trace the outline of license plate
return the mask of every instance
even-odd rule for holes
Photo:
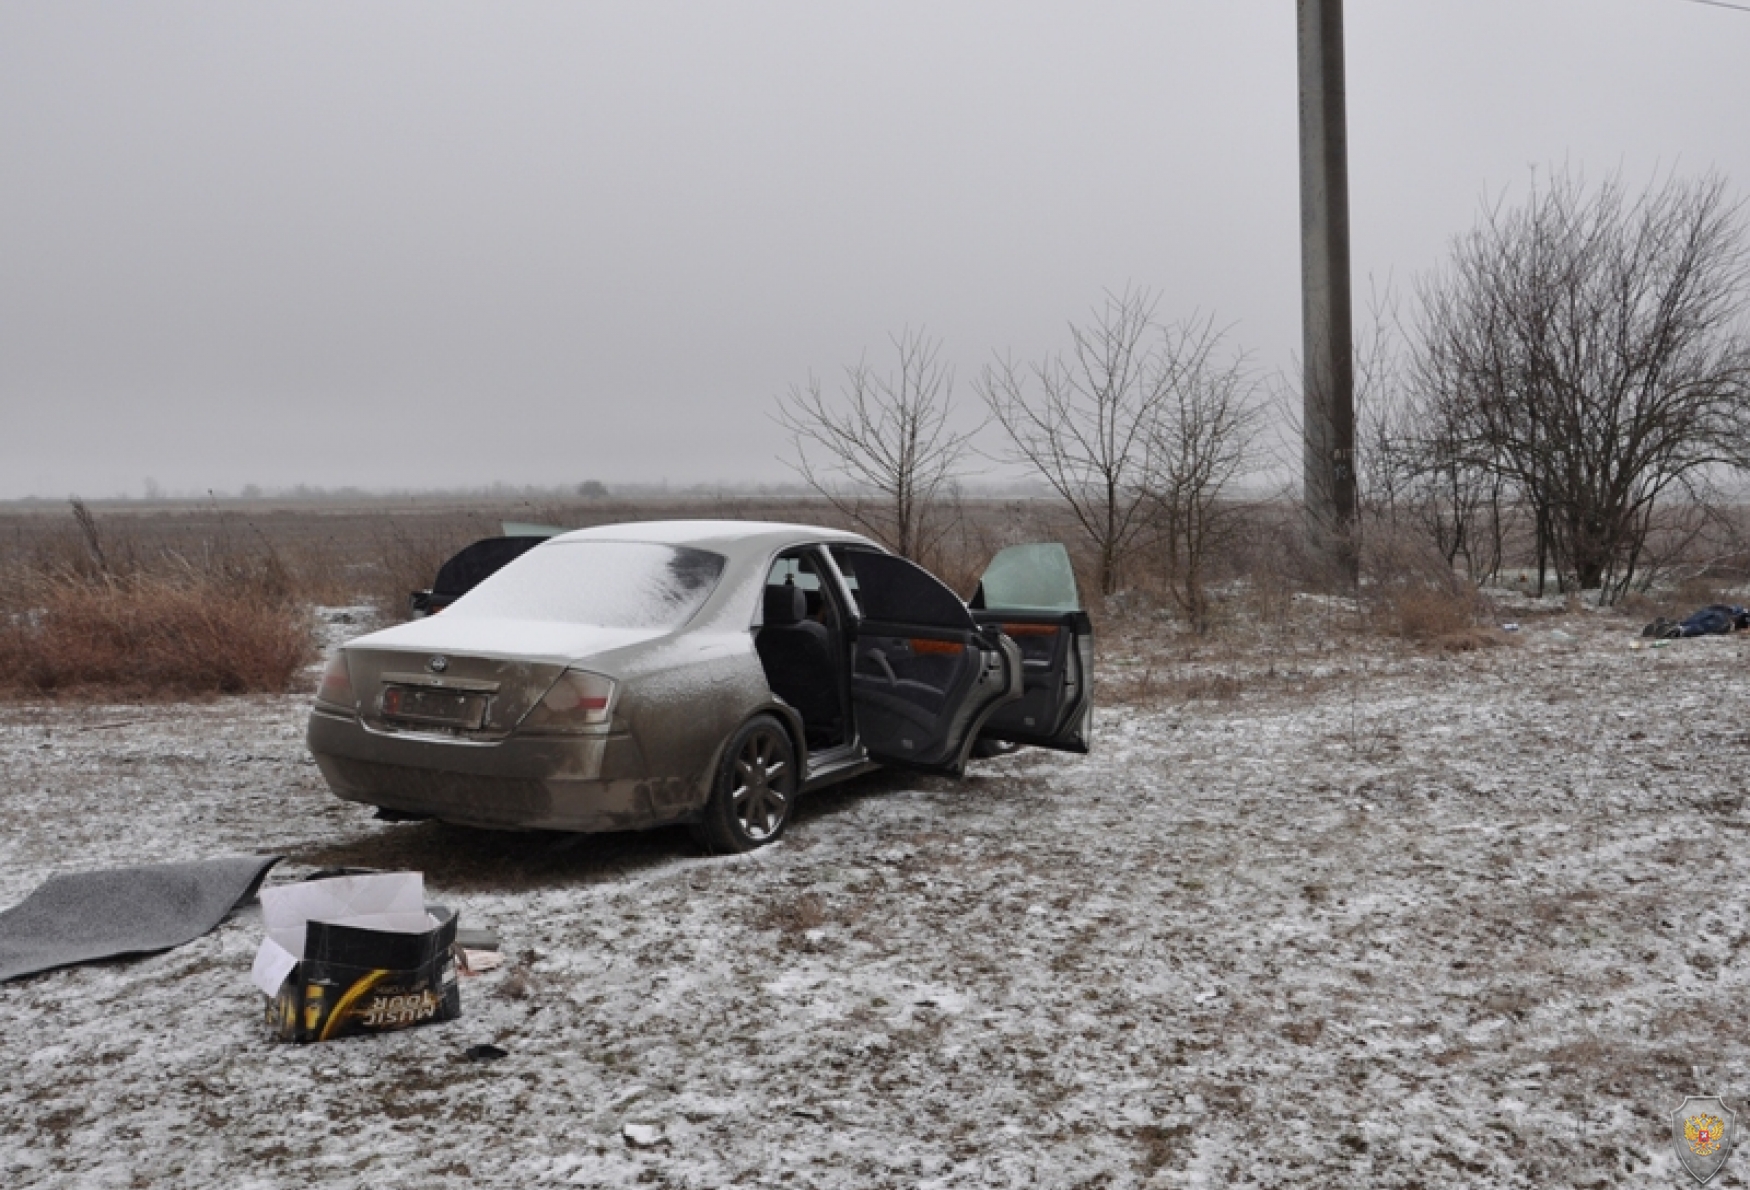
[[[478,729],[484,722],[487,698],[482,694],[435,688],[389,686],[384,689],[381,704],[384,717],[403,721],[473,729]]]

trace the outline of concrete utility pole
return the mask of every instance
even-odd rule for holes
[[[1354,460],[1354,379],[1346,140],[1346,113],[1342,0],[1298,0],[1304,388],[1303,439],[1304,495],[1311,547],[1343,580],[1354,581],[1357,571],[1353,532],[1356,503]]]

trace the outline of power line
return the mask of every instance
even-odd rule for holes
[[[1690,0],[1690,2],[1704,4],[1711,6],[1745,12],[1750,12],[1750,6],[1726,2],[1726,0]]]

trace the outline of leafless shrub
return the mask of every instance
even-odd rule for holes
[[[1736,604],[1744,602],[1744,594],[1720,576],[1706,573],[1694,573],[1656,591],[1637,590],[1624,597],[1617,606],[1619,611],[1634,619],[1650,621],[1655,618],[1679,620],[1702,608],[1715,604]]]
[[[1228,702],[1273,681],[1277,673],[1267,659],[1268,647],[1261,653],[1253,646],[1257,638],[1225,637],[1217,633],[1189,636],[1166,626],[1158,617],[1137,617],[1110,622],[1103,641],[1108,658],[1098,675],[1098,698],[1101,705],[1142,707],[1181,706],[1195,702]]]
[[[1683,615],[1713,603],[1736,602],[1734,595],[1717,577],[1699,573],[1681,581],[1672,589],[1667,601],[1673,609],[1681,609]]]
[[[1240,358],[1219,358],[1222,336],[1209,320],[1166,329],[1166,353],[1179,363],[1170,376],[1167,397],[1152,432],[1155,473],[1150,479],[1153,523],[1164,545],[1166,580],[1173,602],[1198,633],[1210,628],[1210,602],[1206,584],[1215,553],[1233,539],[1243,523],[1241,509],[1231,495],[1233,485],[1248,469],[1259,411],[1252,397],[1254,386]]]
[[[1485,628],[1489,607],[1475,585],[1464,575],[1455,570],[1438,544],[1409,527],[1391,531],[1379,524],[1365,540],[1362,558],[1366,597],[1364,603],[1370,630],[1421,644],[1460,651],[1499,642],[1493,631]]]
[[[1165,326],[1155,320],[1155,300],[1144,290],[1111,294],[1086,325],[1070,327],[1071,352],[1023,368],[1006,360],[986,370],[977,387],[1009,439],[1010,457],[1034,469],[1057,492],[1076,534],[1091,550],[1095,589],[1104,597],[1155,586],[1200,633],[1211,626],[1207,582],[1213,557],[1228,541],[1239,521],[1231,487],[1249,465],[1257,414],[1252,381],[1241,358],[1227,351],[1223,334],[1207,316]],[[1161,568],[1157,576],[1131,564],[1150,551]]]
[[[1156,300],[1146,289],[1110,294],[1085,326],[1070,325],[1071,349],[1067,355],[1050,355],[1032,366],[1005,360],[986,369],[976,387],[1009,439],[1012,457],[1037,472],[1061,498],[1096,553],[1097,590],[1106,597],[1119,590],[1121,570],[1144,541],[1149,529],[1159,430],[1164,408],[1182,366],[1155,321]]]
[[[1505,561],[1509,539],[1519,527],[1518,510],[1502,477],[1479,464],[1464,447],[1463,429],[1452,410],[1417,387],[1408,345],[1411,338],[1400,317],[1395,293],[1388,289],[1371,297],[1371,321],[1356,350],[1356,448],[1359,551],[1367,552],[1366,539],[1379,534],[1395,542],[1410,534],[1424,538],[1442,558],[1446,569],[1460,567],[1475,585],[1494,581]]]
[[[1228,575],[1233,589],[1226,613],[1212,621],[1218,625],[1224,620],[1246,631],[1305,632],[1308,626],[1295,613],[1296,593],[1345,589],[1349,584],[1336,582],[1325,559],[1310,550],[1298,502],[1286,497],[1246,504],[1239,514],[1239,522],[1223,544],[1211,569]]]
[[[789,432],[796,452],[792,465],[805,482],[860,528],[900,555],[928,564],[953,521],[956,473],[967,450],[969,435],[952,429],[953,371],[939,361],[940,341],[921,331],[907,331],[891,339],[897,355],[895,371],[880,374],[865,359],[845,369],[845,381],[836,400],[829,400],[818,378],[811,377],[779,399],[775,420]]]
[[[1538,572],[1553,563],[1567,588],[1600,589],[1607,600],[1619,599],[1648,564],[1647,547],[1660,510],[1676,503],[1704,504],[1711,475],[1750,462],[1750,343],[1741,326],[1748,265],[1739,204],[1727,201],[1723,179],[1676,180],[1631,199],[1615,177],[1590,192],[1571,176],[1561,175],[1519,209],[1488,211],[1477,228],[1458,242],[1450,266],[1422,285],[1414,372],[1421,403],[1416,430],[1423,463],[1474,497],[1480,484],[1495,484],[1532,519]]]
[[[155,698],[293,690],[314,655],[309,615],[296,605],[266,600],[215,575],[174,578],[143,575],[97,580],[61,575],[39,577],[23,592],[29,610],[12,612],[0,627],[0,690],[17,695],[74,693]]]
[[[1098,697],[1102,705],[1151,707],[1164,699],[1166,682],[1165,674],[1151,665],[1138,665],[1121,668],[1109,667],[1099,675]]]
[[[1463,651],[1499,643],[1499,638],[1481,624],[1480,606],[1476,598],[1465,593],[1431,586],[1407,586],[1396,589],[1380,602],[1380,617],[1389,631],[1409,641],[1455,651]]]

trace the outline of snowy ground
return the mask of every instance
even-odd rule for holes
[[[1750,1106],[1745,987],[1749,981],[1746,640],[1717,638],[1631,652],[1628,622],[1594,615],[1530,621],[1512,645],[1449,656],[1317,632],[1109,657],[1102,680],[1143,700],[1103,711],[1094,756],[1029,753],[985,764],[964,784],[881,776],[812,798],[784,844],[740,860],[698,858],[681,832],[583,840],[380,823],[327,795],[301,747],[302,699],[236,700],[189,707],[0,707],[0,907],[58,871],[245,852],[286,854],[275,881],[337,863],[423,870],[432,896],[505,937],[508,968],[463,981],[464,1019],[384,1037],[298,1048],[269,1041],[248,972],[260,929],[243,918],[174,953],[0,984],[0,1176],[10,1186],[454,1187],[471,1186],[1672,1186],[1684,1183],[1671,1152],[1667,1113],[1692,1092]],[[1750,1159],[1739,1154],[1713,1185],[1744,1185]],[[493,1063],[463,1056],[481,1041],[509,1051]]]

